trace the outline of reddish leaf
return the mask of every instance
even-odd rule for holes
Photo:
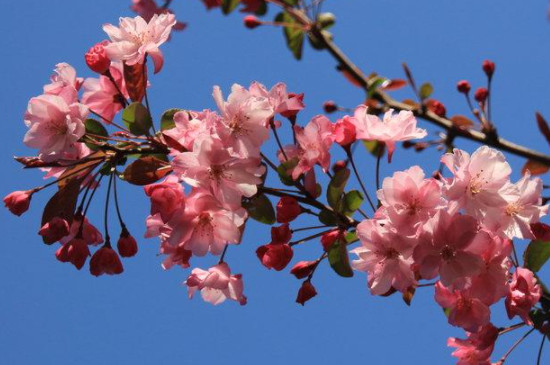
[[[451,117],[450,118],[450,119],[456,127],[467,129],[473,127],[474,123],[472,120],[462,115],[455,115]]]
[[[60,188],[52,197],[45,206],[42,217],[42,226],[55,217],[59,217],[64,219],[70,223],[73,219],[82,180],[83,179],[69,179],[66,185]],[[48,244],[52,243],[45,243]]]
[[[415,88],[416,90],[416,85],[411,71],[406,63],[403,63],[402,66],[403,68],[409,83],[410,83],[414,90]]]
[[[123,173],[124,179],[130,183],[137,185],[147,185],[157,181],[172,171],[169,164],[166,162],[151,156],[146,156],[139,159],[128,165]]]
[[[536,115],[537,124],[540,131],[546,139],[549,144],[550,144],[550,128],[548,124],[544,118],[541,114],[537,112]]]
[[[40,159],[40,158],[34,156],[30,156],[28,157],[14,157],[15,160],[20,163],[24,165],[24,168],[31,168],[52,167],[58,167],[61,165],[57,162],[45,162]]]
[[[381,86],[382,90],[390,91],[397,90],[406,86],[407,85],[407,81],[402,79],[394,79],[390,80],[386,80]]]
[[[102,159],[99,159],[106,156],[105,152],[101,151],[97,151],[83,159],[83,162],[73,166],[68,167],[62,174],[59,178],[58,187],[61,188],[68,184],[68,182],[74,179],[78,179],[83,180],[86,175],[93,169],[106,160]],[[64,178],[68,176],[68,178]]]
[[[411,99],[404,99],[402,102],[416,109],[420,108],[420,104]]]
[[[337,70],[341,72],[346,79],[353,85],[359,87],[363,87],[362,83],[361,83],[357,80],[355,78],[346,68],[340,65],[338,67],[337,65]]]
[[[188,150],[176,140],[173,138],[163,133],[162,132],[162,137],[163,137],[165,141],[168,146],[169,147],[176,150],[180,152],[185,152]]]
[[[134,65],[130,66],[125,63],[124,66],[124,78],[126,83],[126,87],[131,100],[134,102],[141,102],[144,98],[147,81],[146,69],[144,65],[137,63]]]
[[[550,167],[546,165],[536,161],[530,160],[528,160],[522,169],[522,174],[524,174],[528,171],[533,175],[540,175],[545,173],[549,171]]]
[[[410,286],[402,295],[402,297],[405,303],[409,306],[410,306],[415,293],[415,287]]]

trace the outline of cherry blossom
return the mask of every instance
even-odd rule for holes
[[[228,299],[236,301],[242,305],[246,304],[247,300],[243,293],[243,284],[241,275],[232,275],[229,266],[224,262],[205,270],[198,268],[193,269],[190,275],[184,283],[188,288],[189,298],[192,298],[197,290],[199,290],[204,301],[208,302],[214,305],[218,305]]]
[[[529,316],[529,313],[532,308],[539,300],[542,294],[542,290],[535,277],[532,271],[526,268],[518,267],[515,272],[511,283],[510,284],[510,290],[505,302],[507,313],[510,319],[517,315],[527,324],[532,325],[533,323]]]
[[[83,79],[78,77],[75,69],[67,63],[60,63],[56,65],[54,73],[51,77],[51,83],[44,86],[44,94],[57,95],[62,96],[68,103],[77,102],[77,93],[83,83]]]
[[[119,27],[109,24],[104,24],[103,29],[111,39],[111,43],[105,46],[105,50],[109,58],[114,61],[123,61],[129,65],[142,64],[147,54],[152,57],[154,64],[154,72],[157,73],[161,70],[164,61],[162,53],[159,48],[168,39],[172,27],[177,23],[174,14],[155,14],[148,22],[139,16],[132,18],[125,17],[120,19]]]

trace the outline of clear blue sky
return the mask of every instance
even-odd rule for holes
[[[368,295],[363,274],[350,279],[339,278],[324,265],[314,280],[320,294],[303,308],[293,302],[300,283],[286,272],[278,273],[264,269],[253,254],[257,246],[268,242],[268,228],[250,224],[241,246],[230,249],[227,258],[234,271],[243,273],[249,304],[243,308],[231,302],[215,308],[197,298],[189,302],[181,283],[188,273],[178,268],[165,272],[161,269],[157,241],[141,239],[139,256],[125,261],[125,275],[97,278],[55,260],[53,247],[44,246],[36,234],[46,193],[34,197],[31,210],[19,219],[0,209],[0,225],[3,238],[0,247],[0,363],[7,364],[153,364],[176,363],[275,364],[286,363],[453,364],[446,342],[448,336],[462,334],[448,325],[440,309],[433,301],[432,289],[420,289],[409,309],[399,297],[379,298]],[[376,1],[326,0],[325,9],[336,13],[335,40],[364,71],[402,78],[401,62],[408,62],[418,81],[432,80],[437,98],[445,102],[450,115],[467,112],[462,99],[455,91],[456,80],[467,78],[477,87],[483,82],[480,64],[487,57],[497,62],[493,112],[500,135],[549,153],[550,149],[537,132],[533,111],[538,110],[550,118],[550,24],[546,17],[547,1],[520,2],[509,0],[494,1],[380,0]],[[362,102],[363,93],[343,80],[334,70],[334,61],[326,54],[306,48],[303,62],[294,61],[285,47],[280,30],[266,27],[251,31],[243,28],[240,14],[222,18],[219,11],[206,12],[199,0],[174,0],[173,7],[181,20],[190,22],[187,30],[173,35],[172,41],[163,47],[166,62],[162,73],[152,79],[150,98],[155,115],[170,107],[197,109],[215,106],[210,96],[213,84],[228,90],[233,81],[247,85],[255,79],[269,86],[281,80],[287,83],[291,91],[305,92],[307,108],[300,121],[321,112],[321,103],[330,98],[349,108]],[[88,0],[4,1],[0,63],[3,83],[0,93],[4,137],[0,157],[4,178],[0,180],[1,194],[38,185],[42,175],[37,171],[22,171],[10,156],[32,154],[21,142],[26,129],[21,118],[29,98],[40,93],[56,63],[64,61],[74,65],[81,76],[90,76],[82,57],[89,46],[105,37],[100,26],[106,22],[116,23],[119,16],[131,16],[128,0]],[[149,204],[140,188],[130,187],[121,190],[125,216],[134,235],[142,236]],[[435,153],[418,154],[397,150],[392,166],[384,166],[384,175],[417,163],[430,172],[437,166]],[[513,364],[534,364],[539,337],[532,336],[508,361]],[[314,242],[296,250],[296,260],[316,258],[320,245]],[[521,332],[504,336],[494,353],[499,357]],[[367,156],[361,163],[367,179],[371,179],[373,159]],[[496,325],[505,323],[501,304],[493,309]],[[517,179],[522,160],[510,158]],[[194,260],[195,266],[208,267],[215,259]],[[477,146],[460,140],[459,145],[470,151]],[[100,222],[99,203],[94,209],[95,221]],[[550,281],[549,269],[541,274]]]

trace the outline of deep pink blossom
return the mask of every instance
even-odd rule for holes
[[[444,308],[449,310],[448,320],[449,324],[460,327],[469,332],[478,332],[481,327],[489,323],[490,315],[490,308],[480,300],[471,296],[470,290],[452,290],[444,286],[441,282],[437,282],[435,286],[435,301]]]
[[[367,114],[367,106],[362,105],[356,108],[353,119],[355,123],[357,135],[357,139],[370,140],[375,140],[385,143],[388,149],[388,159],[390,162],[395,148],[395,143],[401,141],[405,141],[413,139],[420,139],[425,137],[427,133],[424,129],[417,128],[417,121],[412,112],[408,111],[402,111],[395,115],[393,114],[393,110],[386,112],[382,120],[376,116]]]
[[[103,29],[111,39],[111,43],[105,46],[105,50],[109,58],[114,61],[123,61],[130,65],[141,64],[144,62],[146,55],[150,55],[154,63],[154,73],[160,72],[164,62],[162,53],[159,48],[168,39],[172,27],[177,23],[174,14],[155,14],[148,22],[139,16],[132,18],[125,17],[120,19],[119,27],[109,24],[104,24]]]
[[[419,242],[414,251],[414,260],[418,267],[420,275],[425,279],[433,279],[439,274],[443,285],[449,286],[459,279],[476,275],[482,271],[483,261],[479,255],[472,252],[468,249],[478,232],[478,223],[473,217],[459,214],[451,215],[442,209],[434,217],[429,220],[419,238]]]
[[[215,197],[225,204],[234,207],[241,207],[241,197],[250,197],[256,194],[258,184],[262,183],[261,176],[265,173],[265,168],[258,158],[240,158],[232,156],[220,140],[206,137],[196,141],[192,152],[185,152],[176,156],[172,162],[175,173],[191,186],[203,188],[210,191]]]
[[[68,222],[64,219],[60,217],[54,217],[43,225],[38,233],[42,236],[45,243],[50,244],[58,241],[69,234],[70,227]]]
[[[15,215],[20,216],[28,210],[32,196],[34,192],[33,190],[29,190],[25,191],[15,191],[11,193],[4,197],[3,201],[8,209]]]
[[[104,246],[94,253],[90,261],[90,273],[95,276],[99,276],[103,274],[112,275],[121,274],[123,271],[123,267],[119,255],[110,247]]]
[[[352,144],[356,139],[356,131],[355,124],[351,121],[352,117],[346,116],[345,117],[337,121],[333,126],[334,142],[339,143],[342,147],[346,147]]]
[[[510,284],[510,290],[506,299],[505,304],[508,316],[510,319],[517,315],[528,325],[533,325],[533,323],[529,316],[529,312],[538,301],[539,301],[542,294],[542,289],[538,283],[532,271],[526,268],[518,267],[515,272],[511,283]]]
[[[382,226],[374,220],[364,220],[357,227],[357,234],[361,242],[362,246],[350,251],[356,254],[359,258],[353,261],[352,265],[355,270],[367,272],[368,276],[368,285],[373,295],[382,295],[388,292],[392,287],[403,292],[416,283],[413,271],[411,268],[413,247],[412,242],[405,237],[394,231],[388,225]]]
[[[467,332],[467,339],[449,338],[447,344],[450,348],[451,346],[457,349],[451,354],[458,359],[458,365],[491,365],[490,357],[494,349],[495,343],[499,334],[498,329],[490,323],[481,328],[478,333],[473,333]]]
[[[220,116],[216,113],[209,110],[205,110],[201,112],[184,111],[182,110],[174,114],[174,128],[164,131],[163,134],[167,135],[175,140],[188,150],[193,150],[194,141],[200,137],[213,134],[214,127],[220,123]]]
[[[265,86],[257,82],[253,82],[250,87],[250,94],[259,97],[267,98],[272,107],[274,112],[288,118],[292,118],[305,107],[303,100],[303,94],[296,94],[288,93],[285,83],[278,83],[268,91]]]
[[[144,186],[145,194],[151,198],[151,215],[160,214],[164,222],[168,222],[174,212],[185,208],[185,199],[183,187],[176,176],[170,174],[163,182]]]
[[[219,264],[208,269],[208,271],[198,268],[193,269],[191,274],[184,283],[188,288],[189,298],[192,298],[197,290],[199,290],[204,301],[217,305],[228,299],[236,301],[242,305],[246,304],[247,299],[243,294],[243,284],[241,274],[232,275],[229,266],[224,262]]]

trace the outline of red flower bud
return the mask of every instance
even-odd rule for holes
[[[15,191],[7,195],[3,200],[6,206],[10,211],[12,213],[18,216],[20,216],[27,211],[30,205],[31,198],[34,191],[32,190],[25,191]]]
[[[491,78],[494,73],[495,69],[495,63],[489,60],[484,60],[482,66],[482,68],[486,75],[490,78]]]
[[[433,99],[429,99],[426,103],[427,108],[435,114],[441,117],[445,117],[446,113],[446,109],[444,105],[440,101]]]
[[[301,261],[294,265],[294,266],[291,270],[291,274],[295,275],[297,279],[303,279],[309,276],[313,271],[318,264],[318,261]]]
[[[70,227],[67,221],[59,217],[54,217],[41,228],[38,234],[42,236],[45,243],[50,244],[58,241],[69,234]]]
[[[333,126],[334,141],[339,144],[343,147],[349,146],[351,144],[356,141],[356,129],[354,124],[350,121],[350,117],[347,116],[337,121]]]
[[[343,232],[337,229],[330,232],[324,234],[321,238],[321,242],[324,249],[327,253],[336,240],[342,238],[343,234]]]
[[[474,95],[475,100],[479,102],[480,103],[484,103],[486,100],[488,96],[489,91],[485,88],[482,87],[477,89]]]
[[[298,202],[295,198],[291,197],[282,197],[279,201],[277,205],[276,210],[277,222],[282,223],[287,223],[293,221],[297,216],[301,214],[302,209]]]
[[[106,72],[109,68],[111,63],[110,59],[107,56],[104,47],[110,43],[109,41],[105,40],[98,43],[92,47],[86,52],[85,57],[85,61],[89,68],[93,71],[102,74]]]
[[[114,274],[121,274],[123,271],[123,267],[120,259],[118,255],[112,248],[107,246],[103,246],[103,247],[96,251],[92,257],[90,263],[90,273],[95,276],[99,276],[103,274],[113,275]]]
[[[80,238],[75,238],[70,241],[58,249],[55,254],[57,259],[62,262],[70,262],[79,270],[83,267],[90,253],[88,245],[84,239]]]
[[[333,172],[335,173],[341,170],[342,169],[347,167],[347,162],[344,160],[340,160],[336,162],[335,162],[332,167]]]
[[[288,264],[291,260],[293,256],[293,251],[291,247],[287,244],[273,243],[261,246],[257,249],[256,253],[262,264],[269,269],[273,268],[277,271],[283,270]]]
[[[276,227],[271,227],[271,237],[272,243],[288,243],[292,237],[292,233],[290,229],[288,224],[283,224],[283,225]]]
[[[457,90],[461,93],[468,94],[471,89],[471,87],[468,81],[464,80],[462,80],[457,83]]]
[[[138,250],[137,242],[133,236],[129,234],[128,230],[124,227],[117,243],[117,247],[119,254],[123,257],[131,257],[137,254]]]
[[[314,287],[311,283],[310,281],[304,281],[300,289],[299,290],[297,297],[296,302],[302,304],[303,306],[306,302],[312,298],[317,295],[317,293]]]
[[[337,104],[333,101],[327,101],[323,104],[323,108],[326,113],[332,113],[338,110],[338,108]]]
[[[246,28],[253,29],[261,25],[262,23],[256,16],[252,15],[248,15],[244,17],[243,22]]]

